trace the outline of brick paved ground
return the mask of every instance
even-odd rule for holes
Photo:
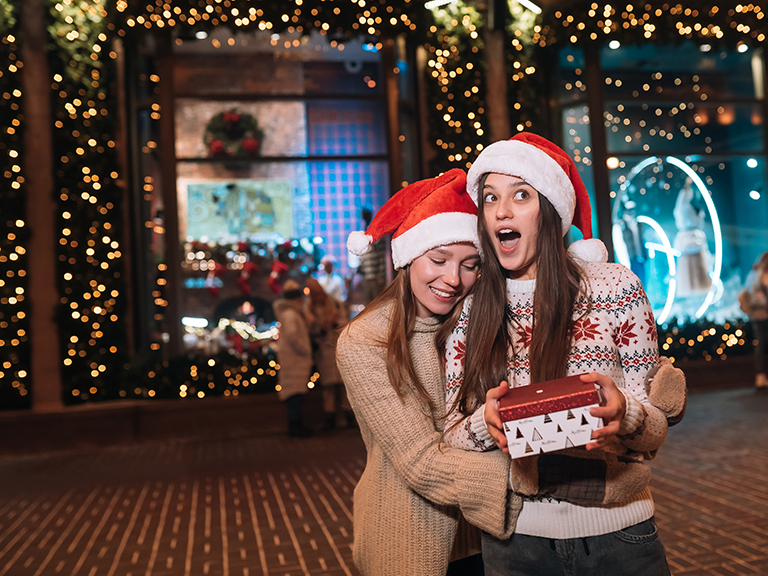
[[[239,438],[230,440],[157,442],[76,452],[0,458],[0,576],[82,575],[87,576],[239,576],[358,575],[351,561],[352,523],[352,491],[364,465],[364,449],[356,432],[342,431],[306,440],[293,440],[278,436]],[[751,574],[768,576],[768,394],[758,395],[750,388],[692,394],[685,422],[671,430],[667,444],[653,464],[657,516],[674,574],[687,576]]]
[[[653,465],[652,489],[657,507],[657,519],[664,538],[670,564],[675,575],[768,575],[768,393],[757,393],[751,388],[692,394],[685,418],[680,425],[671,429],[666,443]]]

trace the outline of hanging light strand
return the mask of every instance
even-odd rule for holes
[[[29,229],[26,222],[25,179],[22,133],[24,122],[21,78],[23,63],[20,59],[16,5],[5,3],[0,6],[0,62],[4,63],[0,69],[0,156],[2,210],[0,214],[0,405],[5,409],[30,408],[31,353],[29,339],[29,321],[30,303],[27,297],[28,284],[27,277]]]

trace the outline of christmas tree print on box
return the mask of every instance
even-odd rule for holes
[[[583,383],[577,375],[512,389],[501,399],[500,412],[508,442],[510,457],[515,458],[580,446],[588,443],[594,430],[602,427],[602,419],[590,416],[589,409],[600,404],[599,391],[593,383]]]

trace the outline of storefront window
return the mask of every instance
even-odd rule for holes
[[[765,109],[762,55],[749,50],[728,52],[689,44],[682,45],[605,48],[600,53],[603,111],[606,145],[603,158],[594,157],[594,162],[606,162],[609,169],[612,234],[615,260],[631,268],[643,282],[660,325],[672,319],[681,324],[703,319],[721,324],[742,316],[736,298],[755,259],[767,249],[768,209],[763,122]],[[582,150],[586,131],[579,117],[595,118],[582,103],[580,80],[585,63],[574,48],[564,49],[559,63],[567,70],[561,91],[565,142],[575,159]]]
[[[245,38],[192,40],[177,43],[175,129],[179,240],[182,245],[181,312],[186,347],[212,354],[220,347],[260,346],[273,328],[272,301],[279,295],[281,284],[290,276],[300,281],[316,272],[323,257],[332,259],[335,272],[350,276],[346,239],[350,232],[363,228],[361,209],[378,210],[389,196],[384,95],[378,54],[359,42],[349,42],[342,48],[322,37],[272,39],[268,33]],[[218,52],[231,45],[229,56]]]

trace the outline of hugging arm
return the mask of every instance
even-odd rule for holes
[[[383,347],[370,345],[349,326],[341,335],[337,349],[337,362],[345,384],[350,402],[363,429],[367,429],[404,482],[414,491],[437,505],[457,506],[469,522],[499,538],[506,538],[511,534],[516,516],[515,507],[507,505],[508,498],[514,497],[508,492],[509,460],[502,453],[481,454],[454,449],[441,445],[441,432],[435,427],[435,420],[413,391],[407,389],[402,400],[396,393],[387,377],[385,351]]]

